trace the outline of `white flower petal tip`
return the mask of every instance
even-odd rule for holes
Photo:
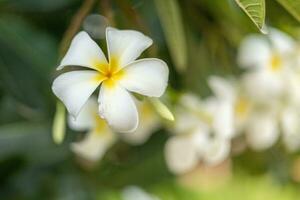
[[[139,120],[138,115],[137,109],[132,96],[124,89],[118,86],[113,87],[115,88],[110,88],[104,84],[103,84],[100,91],[98,100],[99,104],[99,112],[100,116],[106,120],[111,128],[116,132],[127,133],[133,132],[137,129]]]
[[[120,80],[120,84],[125,88],[130,91],[138,93],[146,96],[155,97],[160,97],[165,91],[168,84],[169,70],[167,64],[163,61],[159,59],[151,58],[141,59],[131,63],[124,68],[125,73],[126,75]]]
[[[67,109],[70,114],[75,118],[76,118],[79,113],[81,109],[98,86],[100,85],[101,81],[93,81],[93,79],[98,73],[94,71],[73,71],[62,74],[55,79],[52,86],[52,90],[55,95],[63,102]]]
[[[153,42],[152,39],[140,32],[133,30],[119,30],[111,27],[107,27],[106,31],[107,49],[108,47],[109,56],[110,60],[112,56],[119,56],[119,63],[121,67],[123,67],[128,64],[132,62],[140,56],[142,52],[150,46],[151,46]]]
[[[199,159],[198,155],[197,150],[193,144],[193,141],[188,137],[178,137],[174,136],[168,140],[165,147],[165,153],[166,163],[169,169],[175,174],[182,174],[186,173],[191,170],[195,167],[197,166]]]
[[[72,41],[70,46],[66,54],[57,68],[57,70],[61,70],[62,69],[66,66],[80,66],[95,69],[95,63],[107,63],[106,57],[100,48],[95,41],[93,41],[87,33],[83,31],[81,31],[76,35]]]

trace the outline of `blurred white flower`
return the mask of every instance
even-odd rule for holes
[[[145,191],[141,188],[137,186],[128,186],[124,188],[122,192],[122,200],[158,200],[161,199],[156,196]]]
[[[63,73],[54,80],[52,87],[54,93],[65,105],[70,114],[75,118],[77,117],[85,103],[95,90],[100,86],[99,99],[98,97],[99,107],[99,115],[104,118],[113,129],[118,132],[132,132],[138,127],[138,114],[136,106],[130,92],[135,92],[146,96],[155,97],[160,97],[165,91],[167,84],[169,71],[166,63],[161,60],[153,58],[136,60],[144,50],[152,44],[152,40],[148,37],[139,32],[131,30],[119,30],[108,27],[106,30],[106,35],[108,54],[108,61],[100,48],[89,36],[86,32],[80,32],[75,36],[67,53],[60,63],[58,69],[62,69],[66,66],[81,66],[87,70],[80,70]]]
[[[217,117],[219,116],[220,123],[228,124],[226,126],[228,126],[227,131],[229,136],[235,136],[243,131],[245,125],[252,111],[253,107],[253,103],[247,96],[242,89],[239,82],[235,80],[226,79],[221,77],[215,76],[211,76],[208,80],[209,85],[213,92],[219,104],[224,108],[219,110],[224,113],[216,113]],[[221,127],[220,132],[225,129]]]
[[[172,130],[175,134],[174,136],[170,137],[165,146],[165,157],[167,165],[172,172],[178,174],[184,173],[191,170],[201,161],[208,165],[217,165],[226,159],[230,153],[231,131],[232,129],[231,124],[232,120],[230,119],[231,114],[226,112],[227,106],[219,105],[223,103],[214,98],[211,98],[201,101],[195,96],[190,94],[185,94],[181,99],[181,107],[178,108],[175,114],[176,118],[176,122]]]
[[[82,110],[79,114],[75,120],[70,114],[68,119],[68,123],[70,128],[76,131],[87,131],[86,135],[82,141],[76,142],[71,143],[71,150],[81,157],[87,160],[94,162],[100,160],[107,150],[120,138],[126,142],[130,144],[137,145],[144,143],[148,139],[152,133],[160,127],[160,120],[157,115],[153,110],[150,104],[146,101],[140,102],[136,102],[138,109],[141,114],[139,115],[141,123],[139,123],[139,126],[135,132],[131,133],[123,133],[118,134],[113,132],[107,124],[105,120],[101,119],[97,113],[98,107],[97,100],[93,97],[91,97],[84,106]]]
[[[116,135],[112,132],[103,119],[101,119],[97,113],[98,107],[96,98],[90,98],[84,106],[79,114],[75,120],[72,116],[69,116],[68,125],[69,123],[70,128],[76,131],[87,131],[86,135],[82,141],[76,142],[72,142],[71,147],[72,151],[81,157],[87,160],[94,162],[100,160],[109,148],[115,143],[117,139]]]
[[[282,112],[282,122],[283,142],[287,150],[291,152],[294,152],[300,148],[300,111],[299,107],[294,106],[290,103]]]
[[[274,98],[279,99],[285,90],[286,78],[286,74],[290,72],[291,63],[290,61],[290,57],[295,48],[295,43],[293,39],[284,33],[271,28],[268,37],[257,34],[253,34],[245,38],[242,42],[240,46],[238,58],[238,62],[240,66],[248,69],[248,72],[243,75],[242,82],[250,97],[254,99],[254,100],[266,102]]]
[[[258,110],[252,114],[245,128],[245,132],[248,145],[253,149],[259,151],[264,150],[272,146],[277,140],[279,136],[279,125],[278,116],[275,109],[269,108],[271,109],[266,109]]]
[[[126,133],[120,134],[120,135],[124,141],[133,145],[138,145],[142,144],[146,141],[147,141],[151,134],[158,130],[161,126],[161,120],[156,113],[150,103],[150,102],[145,99],[145,100],[136,102],[138,108],[139,114],[140,112],[139,119],[140,123],[135,131],[131,133]]]

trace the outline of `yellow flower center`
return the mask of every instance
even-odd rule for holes
[[[281,69],[282,67],[282,60],[280,56],[276,54],[272,56],[270,60],[270,66],[272,71],[275,72]]]
[[[244,98],[240,98],[236,101],[235,106],[235,113],[237,117],[242,118],[248,113],[249,109],[250,106],[248,101]]]
[[[96,126],[95,127],[94,129],[95,133],[96,133],[100,135],[102,135],[106,133],[108,128],[105,120],[103,120],[96,112],[94,116]]]
[[[106,86],[111,88],[115,86],[118,80],[120,80],[124,75],[124,70],[120,67],[118,59],[115,57],[111,57],[110,62],[108,63],[104,63],[94,62],[93,66],[95,66],[95,68],[99,73],[95,78],[96,81],[103,81],[103,85],[104,83]]]

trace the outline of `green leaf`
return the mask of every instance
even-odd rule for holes
[[[250,18],[259,29],[262,33],[266,33],[265,26],[265,0],[235,0],[236,2]]]
[[[187,63],[187,50],[185,34],[181,14],[177,0],[155,0],[155,4],[158,12],[159,17],[165,36],[168,47],[173,61],[178,71],[184,71],[186,67]]]
[[[277,0],[286,10],[300,22],[300,1],[294,0]]]

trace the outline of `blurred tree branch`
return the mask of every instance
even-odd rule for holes
[[[79,30],[82,23],[85,18],[89,13],[93,6],[95,2],[95,0],[85,0],[80,8],[77,12],[73,17],[69,26],[64,34],[63,38],[61,42],[59,51],[60,57],[65,53],[71,41],[74,36],[78,31]]]

